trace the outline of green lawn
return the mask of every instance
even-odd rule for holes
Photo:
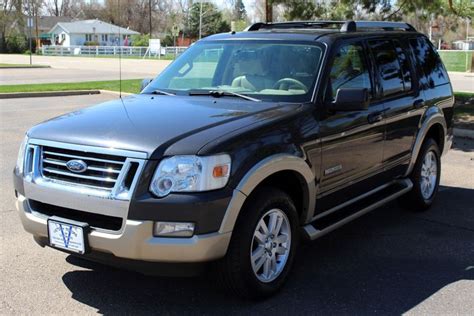
[[[38,65],[32,64],[34,65],[26,64],[16,64],[0,63],[0,68],[48,68],[51,66],[43,65]]]
[[[473,52],[453,51],[438,51],[441,58],[448,71],[452,71],[465,72],[471,69],[472,63]]]
[[[58,83],[36,84],[7,85],[0,85],[0,93],[27,92],[61,91],[72,90],[106,90],[119,91],[119,80],[115,80],[111,81],[97,81],[91,82],[69,83]],[[122,80],[122,91],[130,93],[139,93],[142,79],[133,79],[131,80]]]

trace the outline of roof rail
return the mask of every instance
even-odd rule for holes
[[[285,22],[267,23],[259,22],[251,25],[244,31],[272,30],[270,29],[338,29],[342,32],[355,32],[359,30],[365,30],[374,29],[386,31],[400,30],[409,31],[416,31],[416,29],[410,24],[403,22],[368,21],[294,21],[292,22]]]
[[[266,29],[282,29],[301,28],[316,29],[323,28],[327,28],[330,26],[337,26],[339,27],[345,23],[345,21],[293,21],[289,22],[278,22],[270,23],[258,22],[251,25],[245,31],[256,31]]]
[[[341,32],[352,32],[356,31],[360,29],[375,29],[389,31],[396,30],[413,31],[417,30],[411,25],[407,23],[403,22],[399,22],[377,21],[348,21],[344,23],[342,29],[341,27]]]

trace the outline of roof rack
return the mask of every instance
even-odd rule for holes
[[[359,30],[375,30],[392,31],[396,30],[411,31],[416,31],[416,29],[410,24],[403,22],[366,21],[296,21],[292,22],[265,23],[261,22],[255,23],[248,27],[245,31],[273,30],[271,29],[338,29],[342,32],[355,32]]]

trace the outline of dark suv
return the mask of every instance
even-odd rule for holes
[[[321,22],[255,23],[246,32],[221,34],[205,38],[192,46],[138,94],[53,118],[30,129],[21,147],[14,175],[17,205],[24,227],[41,246],[47,245],[89,259],[158,274],[193,273],[204,266],[214,265],[213,272],[224,285],[243,297],[265,297],[279,289],[288,277],[299,239],[313,240],[399,196],[403,205],[418,211],[428,208],[434,201],[439,185],[442,153],[450,148],[452,140],[453,92],[447,73],[430,41],[407,24],[391,22]]]

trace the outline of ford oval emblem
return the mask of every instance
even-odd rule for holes
[[[86,171],[88,167],[88,165],[82,160],[75,159],[73,160],[69,160],[66,164],[67,169],[75,173],[82,173]]]

